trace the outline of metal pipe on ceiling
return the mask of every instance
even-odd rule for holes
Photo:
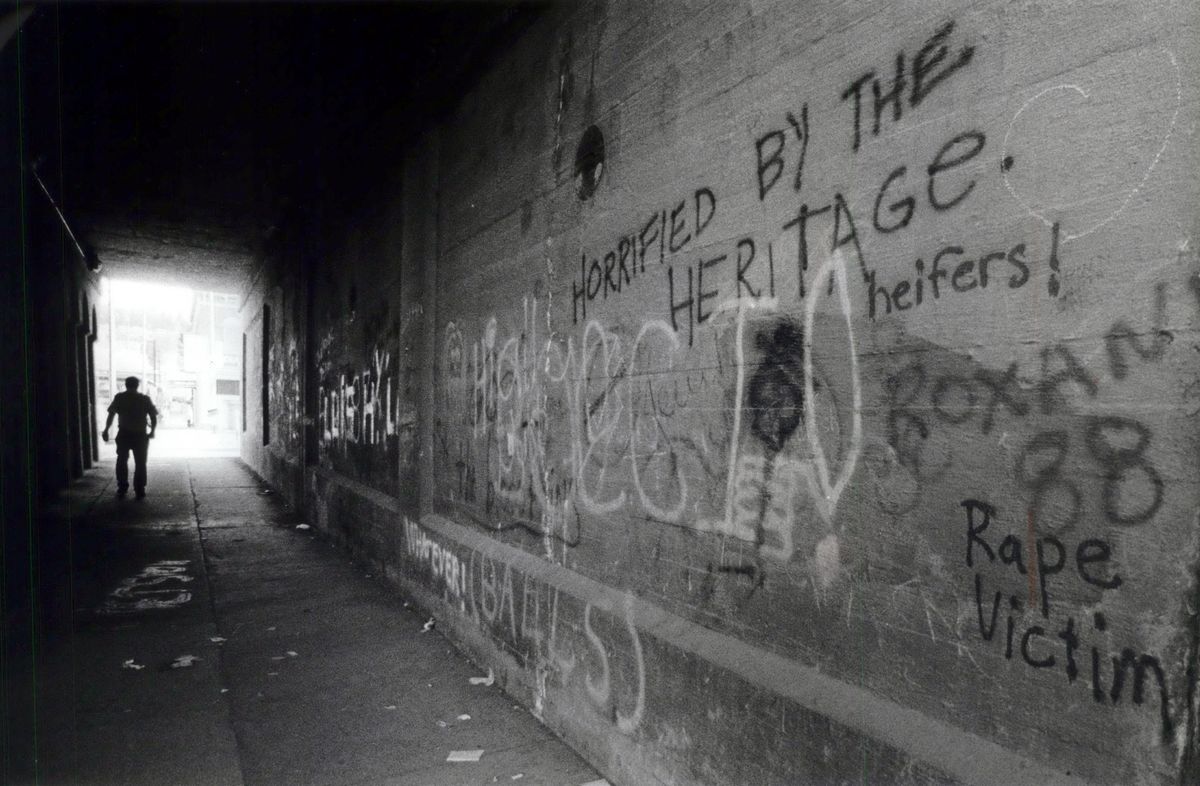
[[[99,272],[102,267],[102,263],[94,248],[89,245],[82,244],[78,239],[65,216],[40,175],[38,168],[41,163],[41,159],[37,159],[30,166],[31,173],[59,219],[68,237],[85,263],[88,270],[94,272]]]

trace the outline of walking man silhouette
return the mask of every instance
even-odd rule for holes
[[[102,436],[106,443],[109,438],[109,430],[115,417],[119,418],[116,438],[117,456],[116,473],[118,498],[124,498],[128,490],[128,458],[131,451],[135,462],[134,487],[137,499],[144,499],[147,476],[146,465],[149,439],[154,438],[158,412],[149,396],[138,393],[139,379],[133,375],[125,379],[126,391],[117,394],[108,409],[108,416]],[[147,420],[150,425],[147,434]]]

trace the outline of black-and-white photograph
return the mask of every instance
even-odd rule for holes
[[[1181,786],[1200,783],[1200,11],[1197,0],[487,0],[107,2],[0,0],[0,783],[18,786],[833,786],[895,784]]]

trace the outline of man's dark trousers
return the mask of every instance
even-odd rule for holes
[[[134,476],[134,487],[136,492],[140,494],[144,492],[147,480],[147,471],[146,467],[149,437],[145,434],[127,434],[120,431],[116,437],[117,458],[116,475],[118,486],[118,491],[123,493],[127,491],[129,486],[127,465],[129,454],[133,453],[135,467]]]

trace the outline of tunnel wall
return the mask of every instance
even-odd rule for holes
[[[374,563],[436,614],[442,627],[615,783],[936,782],[1178,782],[1196,778],[1197,544],[1196,223],[1197,9],[1181,1],[1156,8],[1038,3],[892,4],[873,11],[840,3],[589,4],[551,10],[484,73],[443,122],[352,207],[318,227],[330,245],[310,271],[313,453],[304,498],[314,524]]]
[[[0,684],[0,746],[5,751],[0,766],[0,782],[25,782],[36,770],[37,744],[48,718],[41,705],[46,691],[34,657],[43,645],[40,612],[70,582],[67,573],[73,565],[68,528],[48,525],[42,513],[47,500],[94,464],[98,454],[92,343],[96,336],[95,305],[99,296],[99,276],[88,270],[32,174],[31,164],[39,160],[38,171],[68,217],[73,215],[63,193],[73,173],[65,172],[59,154],[64,145],[58,94],[60,83],[55,9],[37,9],[11,38],[0,42],[0,234],[0,398],[0,517],[4,523],[0,543]],[[12,10],[0,14],[12,23]]]
[[[240,308],[243,325],[243,424],[240,453],[244,460],[293,504],[300,505],[303,497],[304,439],[304,354],[306,346],[306,289],[302,262],[294,246],[280,242],[266,247],[259,265],[252,276]]]
[[[4,513],[5,610],[27,610],[30,564],[36,564],[43,549],[57,558],[64,533],[39,531],[34,523],[39,505],[94,465],[98,455],[97,403],[95,399],[93,345],[96,338],[96,307],[101,277],[89,269],[32,172],[35,161],[43,182],[68,217],[73,216],[64,191],[70,177],[58,155],[63,143],[56,92],[60,79],[55,45],[56,19],[53,10],[31,15],[17,34],[0,46],[0,71],[4,122],[0,152],[4,196],[0,200],[4,244],[0,265],[0,354],[5,372],[0,378],[0,496]]]

